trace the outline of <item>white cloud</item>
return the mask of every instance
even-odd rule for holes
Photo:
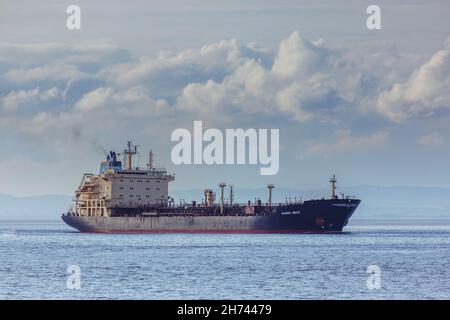
[[[324,58],[328,55],[327,51],[322,49],[322,41],[315,44],[303,39],[298,31],[294,31],[286,40],[281,41],[276,59],[275,60],[272,69],[274,75],[285,78],[290,77],[303,78],[313,73],[317,72],[318,69],[327,66],[322,65],[324,62]]]
[[[293,32],[289,38],[281,42],[280,47],[273,63],[267,67],[261,60],[248,57],[240,59],[240,64],[236,67],[220,81],[209,79],[208,81],[192,83],[185,86],[177,101],[178,107],[201,112],[209,111],[225,113],[238,110],[239,112],[251,114],[282,114],[300,122],[306,121],[315,117],[322,118],[328,118],[336,109],[345,113],[345,108],[351,108],[360,89],[358,81],[348,81],[348,74],[358,74],[357,69],[342,56],[336,52],[326,48],[323,42],[312,43],[300,37],[299,32]]]
[[[8,94],[1,98],[1,103],[5,109],[11,111],[22,105],[36,105],[36,104],[54,99],[61,95],[56,87],[53,87],[45,91],[42,91],[38,88],[27,90],[12,91],[8,93]]]
[[[103,106],[107,100],[112,94],[113,90],[110,88],[101,87],[83,95],[81,99],[75,104],[75,108],[80,110],[87,111]]]
[[[379,96],[377,103],[377,110],[383,115],[395,121],[404,121],[413,117],[420,116],[429,116],[440,110],[450,109],[450,44],[444,49],[439,51],[434,54],[431,59],[415,70],[406,82],[395,83],[389,90],[382,92]]]
[[[406,83],[397,81],[406,71],[403,63],[398,76],[392,71],[395,67],[385,51],[382,60],[387,62],[386,66],[379,61],[379,55],[361,55],[357,60],[354,53],[331,48],[322,40],[311,42],[301,37],[299,32],[295,31],[286,39],[281,41],[277,52],[273,53],[252,43],[245,46],[239,44],[234,38],[175,53],[163,52],[154,57],[144,57],[136,61],[120,62],[122,56],[120,48],[108,44],[71,46],[52,44],[7,45],[8,57],[13,52],[19,54],[32,53],[42,58],[46,55],[50,58],[46,64],[30,67],[14,68],[5,72],[4,77],[11,87],[17,86],[15,93],[25,90],[19,86],[37,82],[44,87],[49,87],[48,81],[60,88],[65,88],[63,100],[74,104],[73,112],[93,110],[106,106],[134,102],[130,109],[136,110],[138,104],[152,105],[157,110],[180,110],[182,114],[209,116],[219,113],[225,117],[230,114],[281,116],[288,120],[304,122],[317,120],[338,123],[342,119],[370,115],[376,105],[375,111],[390,119],[397,120],[428,113],[448,105],[449,95],[448,90],[444,90],[449,83],[449,65],[448,48],[436,53],[431,60],[416,71]],[[87,62],[100,61],[98,57],[106,57],[102,65],[93,69],[79,67]],[[369,69],[375,65],[376,60],[378,68],[373,77]],[[16,104],[12,96],[6,99],[8,105]],[[83,81],[92,81],[87,84],[77,85]],[[31,95],[31,91],[20,94]]]
[[[105,72],[106,78],[111,82],[123,86],[131,86],[148,82],[152,82],[152,80],[172,81],[171,85],[175,85],[184,80],[184,84],[195,79],[203,80],[211,77],[222,76],[228,73],[240,64],[242,52],[240,47],[235,39],[219,41],[218,43],[207,44],[196,50],[192,49],[179,52],[180,53],[161,52],[155,57],[142,57],[139,61],[115,65]],[[253,50],[256,54],[260,54],[260,51]]]
[[[295,119],[301,122],[305,121],[310,119],[313,115],[312,113],[305,110],[299,106],[300,100],[302,96],[301,93],[301,85],[297,84],[293,84],[288,87],[278,92],[277,95],[276,100],[281,112],[289,113],[293,115]]]
[[[117,47],[106,45],[93,46],[48,44],[24,46],[8,46],[7,59],[13,51],[19,56],[27,55],[27,65],[18,64],[13,58],[15,68],[6,68],[0,78],[4,92],[0,91],[1,96],[3,123],[23,133],[59,137],[55,132],[62,131],[75,122],[98,131],[112,129],[117,136],[127,133],[126,127],[132,127],[138,132],[149,132],[149,126],[166,123],[185,123],[199,117],[212,123],[229,121],[238,128],[242,122],[259,124],[261,119],[277,119],[277,125],[293,127],[311,125],[323,141],[323,124],[335,128],[358,123],[360,118],[373,117],[375,111],[390,119],[422,115],[419,109],[436,110],[438,101],[445,102],[449,98],[444,88],[448,83],[448,49],[438,52],[414,73],[407,75],[407,61],[417,64],[417,58],[404,57],[398,73],[389,51],[377,54],[357,55],[351,50],[333,48],[322,40],[312,42],[302,38],[299,32],[294,32],[282,41],[275,53],[254,44],[240,45],[234,38],[179,52],[162,52],[156,56],[123,62],[124,53]],[[358,137],[347,131],[337,132],[335,139],[340,150],[345,150],[353,146],[365,147],[381,145],[388,137],[387,131],[376,123],[378,119],[374,121],[374,134]],[[316,154],[336,148],[336,144],[323,143],[310,147],[309,154]],[[36,107],[21,114],[6,113],[28,103]],[[416,104],[415,108],[402,104],[405,97]],[[370,72],[376,66],[375,76]],[[90,62],[97,62],[91,69]],[[402,94],[394,94],[398,90]]]
[[[47,80],[59,81],[60,80],[76,80],[81,78],[83,74],[76,66],[70,65],[64,65],[55,65],[25,69],[17,69],[9,70],[6,74],[6,79],[13,82],[33,82]]]
[[[433,132],[428,134],[427,134],[420,137],[417,142],[422,145],[425,146],[436,146],[440,145],[444,142],[444,138],[437,132]]]
[[[75,103],[75,109],[85,112],[95,111],[96,109],[107,108],[106,113],[112,115],[117,114],[121,116],[132,116],[137,117],[147,115],[160,115],[167,111],[169,107],[168,103],[163,99],[153,99],[149,94],[145,88],[138,86],[123,90],[118,90],[108,87],[101,87],[83,95],[81,99]]]

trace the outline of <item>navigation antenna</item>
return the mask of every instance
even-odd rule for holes
[[[336,192],[336,185],[337,181],[335,176],[334,174],[330,180],[331,185],[332,183],[332,194],[331,198],[333,199],[337,199]]]
[[[127,161],[127,165],[126,169],[128,170],[132,170],[132,156],[136,155],[137,153],[137,145],[133,145],[132,142],[133,141],[128,141],[127,144],[127,150],[126,148],[123,152],[124,157],[126,157]]]
[[[152,151],[150,151],[149,154],[149,159],[148,168],[150,171],[154,169],[154,155]]]
[[[233,185],[230,185],[229,188],[230,188],[229,201],[231,206],[233,206],[234,198],[234,194]]]
[[[219,185],[219,186],[221,189],[221,199],[220,206],[221,214],[223,214],[224,208],[224,188],[226,187],[226,183],[222,182]]]

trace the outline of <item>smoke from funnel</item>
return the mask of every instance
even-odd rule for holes
[[[92,147],[98,152],[101,152],[103,156],[104,154],[105,156],[108,154],[107,149],[103,147],[100,143],[96,141],[91,138],[82,135],[81,130],[79,127],[73,127],[72,130],[72,135],[73,139],[77,142],[83,143],[83,142],[88,144]]]

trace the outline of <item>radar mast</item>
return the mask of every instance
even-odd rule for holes
[[[126,170],[132,170],[132,157],[137,154],[137,145],[133,145],[131,140],[127,142],[127,150],[126,148],[123,152],[124,157],[126,157],[127,162],[126,160],[127,165]]]
[[[332,188],[332,193],[331,198],[333,199],[337,199],[336,192],[336,185],[337,181],[335,176],[333,173],[332,179],[331,177],[330,181]]]

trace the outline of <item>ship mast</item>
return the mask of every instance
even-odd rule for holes
[[[336,199],[337,198],[336,193],[336,185],[337,181],[335,175],[333,175],[331,179],[330,178],[330,182],[332,187],[332,193],[331,197],[332,199]]]
[[[153,170],[154,166],[154,155],[152,151],[150,151],[149,154],[149,159],[148,168],[150,171]]]
[[[132,170],[132,155],[133,157],[136,153],[137,155],[137,145],[133,145],[132,142],[133,141],[128,141],[127,144],[127,149],[126,149],[123,151],[123,155],[127,158],[127,165],[126,170]]]
[[[269,191],[269,207],[273,206],[272,205],[272,190],[273,190],[275,186],[272,184],[268,184],[267,187]]]
[[[230,185],[229,188],[230,188],[229,199],[230,205],[233,206],[234,198],[234,194],[233,185]]]
[[[221,203],[220,207],[221,211],[221,214],[223,214],[224,208],[224,189],[226,185],[226,183],[222,182],[219,185],[219,186],[221,189],[221,201],[220,199]]]

